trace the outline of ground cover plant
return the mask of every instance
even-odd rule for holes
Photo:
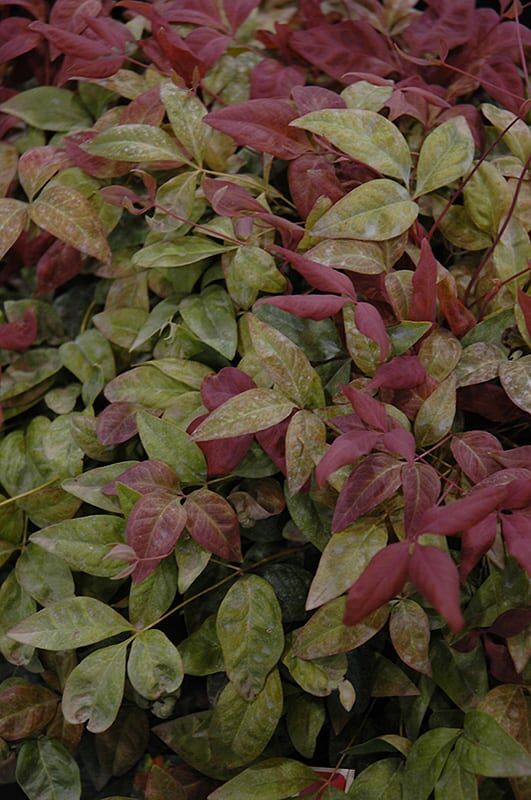
[[[299,796],[336,800],[345,796],[340,773],[318,778],[312,766],[356,769],[349,796],[358,800],[498,800],[530,797],[531,766],[528,719],[531,490],[531,300],[529,275],[531,200],[527,53],[531,40],[519,1],[478,9],[472,0],[395,0],[268,2],[253,0],[56,0],[0,1],[0,63],[1,440],[0,445],[0,781],[30,800],[133,798],[149,800],[276,800]]]

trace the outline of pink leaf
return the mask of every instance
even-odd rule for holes
[[[0,64],[4,64],[30,51],[38,46],[41,40],[39,33],[31,31],[31,21],[21,17],[12,17],[0,21]]]
[[[291,95],[296,105],[300,116],[304,115],[313,111],[317,111],[329,108],[346,108],[345,102],[341,96],[335,92],[323,87],[315,86],[296,86],[292,88]]]
[[[108,57],[108,47],[104,42],[74,33],[59,27],[39,22],[35,22],[30,25],[31,30],[41,34],[61,53],[75,56],[80,59],[84,59],[88,60]]]
[[[96,433],[100,442],[105,445],[115,445],[127,441],[137,434],[138,430],[137,426],[136,417],[139,407],[135,404],[124,402],[110,403],[99,415],[96,424]]]
[[[258,443],[281,472],[285,475],[287,474],[285,455],[285,439],[288,426],[293,413],[288,418],[277,424],[256,433],[255,436]]]
[[[349,277],[331,267],[316,262],[302,255],[278,246],[273,246],[272,251],[284,257],[284,259],[290,263],[296,271],[304,277],[308,284],[319,291],[336,294],[342,294],[354,300],[356,299],[356,293],[352,283]]]
[[[531,445],[526,445],[505,451],[501,450],[501,444],[500,446],[493,455],[493,459],[501,465],[505,467],[512,467],[531,468]]]
[[[413,434],[399,426],[383,434],[380,445],[384,449],[389,451],[404,458],[410,463],[414,461],[416,450],[416,442]]]
[[[259,213],[264,211],[264,207],[253,197],[247,189],[233,182],[225,180],[215,179],[204,177],[202,183],[202,188],[206,198],[211,205],[215,213],[224,216],[234,217],[247,213],[257,212]]]
[[[375,375],[368,385],[372,388],[380,388],[396,390],[410,389],[423,384],[427,377],[426,371],[416,356],[397,356],[387,363],[380,365],[377,369]]]
[[[382,317],[373,304],[361,302],[356,304],[355,313],[355,322],[357,327],[361,333],[369,338],[378,345],[380,352],[380,362],[386,361],[390,354],[391,350],[391,346]]]
[[[305,318],[318,321],[331,317],[338,313],[350,299],[333,295],[290,295],[292,296],[270,297],[265,297],[260,299],[254,304],[254,308],[264,304],[271,305],[301,318]]]
[[[468,495],[445,506],[440,506],[429,509],[423,514],[419,524],[423,531],[445,535],[450,535],[467,530],[475,525],[493,511],[502,506],[507,494],[507,487],[503,485],[481,488],[471,491]]]
[[[420,258],[413,275],[412,284],[413,290],[409,310],[408,319],[416,321],[435,321],[437,290],[437,263],[434,257],[428,239],[422,239]]]
[[[502,445],[496,437],[485,431],[469,431],[452,438],[451,445],[451,451],[460,468],[471,481],[477,483],[500,468],[497,457],[503,453]]]
[[[11,322],[0,324],[0,348],[8,350],[23,351],[30,347],[34,342],[37,336],[37,320],[35,308],[31,305],[23,313],[22,319]]]
[[[135,504],[128,517],[126,532],[127,543],[133,548],[139,560],[132,575],[133,582],[139,582],[149,575],[164,558],[172,554],[174,547],[186,524],[187,515],[179,497],[171,493],[159,491],[147,494],[140,498]]]
[[[362,574],[348,591],[346,610],[344,621],[345,625],[354,625],[360,622],[371,613],[399,594],[402,589],[407,577],[409,557],[407,542],[400,542],[388,546],[379,551],[371,560]]]
[[[400,474],[403,464],[392,456],[382,453],[370,454],[355,468],[347,479],[340,492],[333,517],[332,528],[333,532],[341,531],[357,519],[367,513],[394,494],[400,485],[401,479]]]
[[[257,99],[229,106],[207,114],[203,121],[233,138],[239,145],[248,146],[261,152],[269,153],[280,159],[291,160],[311,149],[309,141],[304,133],[298,129],[289,127],[289,123],[299,116],[289,101],[281,99]]]
[[[159,127],[163,120],[165,112],[164,106],[160,98],[160,86],[155,86],[139,95],[123,109],[120,124],[144,124]]]
[[[402,466],[401,477],[404,500],[404,515],[405,529],[409,538],[419,531],[419,520],[426,509],[434,505],[440,493],[441,485],[440,479],[435,469],[429,465],[420,462]]]
[[[186,498],[184,506],[187,516],[186,526],[192,538],[206,550],[222,558],[229,560],[241,561],[240,530],[238,519],[234,510],[227,500],[220,495],[207,489],[200,489],[193,492]]]
[[[383,403],[371,397],[368,393],[361,391],[350,385],[345,385],[342,390],[350,402],[355,412],[365,424],[382,432],[388,430],[389,426],[389,420]]]
[[[274,59],[265,58],[256,65],[251,72],[250,81],[250,93],[251,99],[268,98],[289,98],[293,87],[302,86],[305,81],[305,70],[297,66],[284,66]]]
[[[63,142],[66,153],[75,166],[79,167],[90,175],[97,178],[106,179],[121,176],[127,174],[131,169],[131,163],[112,160],[97,156],[91,155],[82,148],[83,145],[89,142],[98,135],[96,131],[75,131],[64,137]],[[105,187],[100,191],[117,190],[128,191],[128,187],[116,185]]]
[[[462,544],[459,570],[462,581],[465,581],[471,571],[478,562],[487,552],[493,544],[496,536],[497,522],[498,513],[494,511],[487,516],[475,525],[464,531],[461,536],[461,540]]]
[[[222,440],[208,440],[196,442],[206,458],[207,465],[207,473],[209,477],[228,475],[239,465],[247,453],[253,442],[253,434],[248,434],[236,437],[229,437]],[[191,433],[207,418],[208,414],[203,414],[196,418],[189,424],[187,432]]]
[[[460,609],[459,596],[459,575],[456,567],[450,555],[435,547],[417,545],[410,560],[408,574],[417,589],[446,620],[453,633],[458,633],[464,625],[464,620]]]
[[[357,459],[366,454],[370,453],[381,437],[381,434],[371,431],[364,430],[360,431],[353,431],[339,436],[331,445],[317,466],[315,475],[318,485],[322,486],[328,478],[328,476],[345,465],[354,463]]]
[[[224,367],[216,374],[209,375],[204,378],[201,385],[201,398],[204,405],[210,412],[231,398],[245,391],[256,387],[255,383],[247,374],[236,368],[232,367]]]
[[[37,294],[41,295],[52,291],[61,286],[77,275],[82,269],[84,257],[77,249],[57,239],[39,259],[36,266],[37,286]]]
[[[501,514],[503,536],[507,545],[507,549],[514,559],[516,559],[522,568],[531,575],[531,513],[518,512],[511,514]]]
[[[164,463],[157,460],[151,459],[139,463],[127,469],[116,478],[104,486],[102,490],[104,495],[113,496],[117,494],[116,485],[119,482],[144,495],[153,492],[164,490],[176,492],[179,488],[179,481],[175,472]]]
[[[503,508],[515,510],[525,508],[531,503],[531,478],[517,478],[509,484],[506,501],[504,503]]]

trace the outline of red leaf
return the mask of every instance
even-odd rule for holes
[[[296,104],[300,116],[313,112],[329,108],[346,108],[345,102],[339,94],[323,87],[315,86],[296,86],[291,90],[291,95]]]
[[[368,393],[361,391],[350,385],[346,385],[341,389],[350,402],[355,412],[366,425],[381,431],[385,431],[389,429],[389,420],[383,403],[371,397]]]
[[[500,468],[497,457],[503,453],[502,445],[495,436],[485,431],[469,431],[452,438],[451,445],[451,451],[460,468],[471,481],[477,483]]]
[[[507,547],[508,551],[511,555],[527,573],[531,574],[531,549],[530,542],[531,520],[531,513],[517,512],[509,515],[505,514],[501,514],[502,528],[503,534]]]
[[[453,334],[461,338],[468,331],[476,325],[476,319],[470,310],[466,307],[455,293],[448,280],[445,278],[437,284],[437,297],[439,301],[441,312],[447,321]]]
[[[160,97],[160,86],[155,86],[138,96],[124,108],[120,120],[120,124],[145,124],[157,127],[161,125],[165,114],[165,109]]]
[[[484,636],[484,642],[485,650],[489,660],[490,672],[494,678],[504,684],[523,684],[522,676],[518,674],[508,648],[503,644],[493,642],[488,636]]]
[[[445,535],[450,535],[467,530],[478,523],[493,511],[501,507],[507,494],[507,486],[491,486],[474,490],[464,497],[445,506],[440,506],[429,509],[423,514],[420,525],[423,531]]]
[[[501,444],[492,457],[504,467],[510,467],[531,468],[531,445],[526,445],[506,451],[501,450]]]
[[[36,266],[37,286],[37,294],[39,295],[51,292],[77,275],[82,269],[84,257],[77,249],[57,239],[39,259]]]
[[[376,307],[368,303],[361,302],[356,304],[355,313],[355,323],[360,332],[375,342],[379,346],[380,354],[380,362],[386,361],[390,354],[391,350],[390,341],[382,318]]]
[[[526,629],[531,623],[531,609],[527,608],[514,608],[500,615],[489,628],[489,632],[504,638],[509,638],[517,635]]]
[[[311,319],[317,321],[328,318],[338,313],[347,302],[349,302],[349,298],[339,297],[335,295],[290,295],[292,296],[266,297],[260,299],[254,304],[254,308],[264,304],[272,305],[301,318]]]
[[[518,304],[522,312],[527,330],[531,337],[531,297],[520,289],[518,291]]]
[[[305,80],[305,70],[297,66],[284,66],[274,59],[265,58],[255,66],[251,72],[250,81],[250,93],[251,99],[268,98],[289,98],[292,87],[303,86]]]
[[[193,492],[186,498],[184,506],[187,516],[186,528],[194,540],[202,547],[212,553],[228,560],[241,561],[240,528],[237,516],[231,505],[222,496],[207,489],[200,489]]]
[[[408,319],[416,321],[435,321],[437,289],[437,263],[434,257],[428,239],[422,239],[420,257],[412,279],[412,296],[409,308]]]
[[[179,497],[174,494],[162,491],[147,493],[137,501],[130,512],[127,522],[126,534],[127,542],[134,550],[138,557],[138,561],[132,574],[132,582],[139,582],[153,572],[160,561],[172,554],[175,545],[186,524],[187,515]]]
[[[421,462],[402,466],[401,477],[404,500],[404,514],[405,530],[410,538],[419,531],[419,520],[426,509],[434,505],[440,493],[441,487],[440,479],[435,469],[429,465]]]
[[[276,425],[258,432],[255,435],[257,441],[264,451],[285,476],[287,472],[285,456],[285,439],[288,426],[293,413],[289,417]]]
[[[50,19],[51,24],[75,33],[80,33],[86,26],[88,17],[95,17],[102,11],[102,3],[98,0],[56,0],[51,6]]]
[[[409,557],[407,542],[400,542],[388,546],[379,551],[371,560],[363,573],[351,587],[348,593],[344,624],[349,625],[354,625],[360,622],[371,613],[396,596],[402,589],[407,577]]]
[[[384,37],[364,21],[348,22],[320,25],[307,30],[296,31],[291,37],[290,44],[297,53],[320,70],[343,83],[352,82],[345,76],[349,71],[359,69],[362,64],[365,71],[385,77],[396,69],[392,53]]]
[[[247,212],[263,212],[265,209],[250,193],[247,189],[233,182],[225,180],[215,179],[204,177],[202,183],[202,188],[206,198],[216,214],[232,217],[241,215]]]
[[[474,4],[468,0],[428,0],[429,9],[414,18],[403,35],[412,52],[420,54],[438,52],[442,41],[450,49],[466,43],[470,37],[470,33],[474,28]]]
[[[450,555],[435,547],[417,545],[409,562],[408,574],[417,589],[446,620],[453,633],[458,633],[464,625],[464,620],[460,609],[459,596],[459,575],[456,567]]]
[[[175,472],[164,463],[157,460],[151,459],[139,463],[127,469],[116,478],[107,484],[102,490],[103,494],[113,496],[117,494],[116,485],[119,482],[144,495],[153,492],[162,490],[175,491],[179,490],[179,481]]]
[[[370,511],[382,502],[393,495],[400,485],[401,479],[400,474],[403,464],[395,458],[383,453],[368,455],[352,472],[341,489],[337,502],[332,524],[332,532],[343,531],[349,524]]]
[[[316,262],[304,256],[279,246],[272,246],[272,251],[281,255],[291,264],[296,271],[304,277],[308,284],[319,291],[337,294],[343,294],[354,300],[356,299],[356,293],[352,283],[349,277],[331,267]]]
[[[34,183],[35,176],[45,175],[48,181],[58,171],[70,166],[70,160],[68,154],[51,145],[45,145],[26,150],[21,156],[18,163],[19,176],[22,184],[28,186]]]
[[[76,131],[64,137],[63,144],[66,152],[69,158],[75,165],[94,177],[102,179],[117,177],[127,174],[131,169],[131,164],[127,162],[117,161],[91,155],[82,148],[83,145],[89,142],[98,135],[97,131]],[[127,187],[117,186],[107,187],[101,190],[127,190]]]
[[[240,463],[247,453],[253,442],[253,434],[247,434],[242,436],[225,438],[222,440],[209,440],[196,442],[205,456],[207,463],[207,475],[211,477],[230,474]],[[192,433],[209,414],[204,414],[196,418],[189,424],[187,432]]]
[[[345,465],[354,463],[358,458],[371,452],[381,437],[381,434],[375,432],[364,430],[360,431],[356,430],[348,433],[343,434],[336,438],[323,457],[317,466],[315,474],[318,485],[322,486],[325,482],[328,476]]]
[[[231,398],[249,389],[256,388],[256,384],[247,374],[236,368],[232,367],[224,367],[216,374],[209,375],[204,378],[201,385],[201,399],[206,408],[210,411],[215,409]]]
[[[104,42],[74,33],[59,27],[41,22],[35,22],[30,25],[30,29],[42,35],[61,53],[75,56],[80,59],[84,59],[88,60],[95,59],[104,58],[108,56],[108,47]]]
[[[30,347],[34,342],[37,336],[37,320],[35,308],[31,306],[24,311],[22,319],[11,322],[0,324],[0,348],[8,350],[23,351]]]
[[[410,463],[414,461],[416,450],[416,442],[413,434],[399,426],[383,434],[381,441],[381,447],[391,452],[404,458]]]
[[[507,497],[506,501],[504,503],[503,508],[514,510],[526,508],[531,502],[531,475],[528,477],[517,478],[511,482],[508,488]]]
[[[490,421],[505,423],[521,419],[524,412],[514,404],[510,400],[501,386],[493,383],[483,383],[479,392],[478,387],[473,385],[459,388],[457,396],[459,408],[479,415]]]
[[[230,136],[240,145],[250,147],[261,152],[269,153],[281,159],[290,160],[311,149],[309,141],[305,134],[297,128],[289,127],[289,123],[299,116],[289,101],[281,99],[257,99],[229,106],[207,114],[202,121]]]
[[[288,179],[291,196],[299,214],[306,219],[319,197],[327,197],[334,203],[343,197],[345,193],[337,176],[333,164],[322,155],[315,153],[305,153],[290,162],[288,169]]]
[[[378,367],[374,376],[369,384],[369,388],[380,388],[396,390],[410,389],[423,384],[427,377],[426,371],[416,356],[397,356],[387,363],[382,364]]]
[[[120,444],[130,439],[137,434],[138,430],[137,426],[136,417],[139,407],[135,404],[123,402],[109,404],[99,415],[96,422],[96,433],[100,442],[105,445],[113,445]]]
[[[498,514],[495,510],[475,525],[464,531],[461,536],[462,545],[459,570],[462,581],[465,581],[471,571],[478,562],[487,552],[493,544],[496,536]]]
[[[12,17],[0,21],[0,64],[4,64],[37,47],[40,42],[40,34],[30,31],[31,21],[21,17]]]

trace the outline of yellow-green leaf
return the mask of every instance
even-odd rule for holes
[[[160,161],[181,162],[184,157],[176,141],[160,128],[154,126],[142,124],[126,124],[112,127],[101,132],[92,140],[82,147],[90,154],[113,160],[117,160],[134,163]]]
[[[472,164],[474,153],[474,141],[466,119],[461,115],[450,119],[435,128],[425,139],[421,149],[417,166],[417,183],[415,197],[421,196],[451,183],[464,175]]]

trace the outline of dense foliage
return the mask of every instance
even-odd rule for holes
[[[499,11],[475,8],[474,0],[371,0],[275,2],[252,0],[22,0],[0,3],[0,197],[2,428],[0,447],[0,782],[16,782],[30,800],[137,797],[147,800],[274,800],[301,795],[332,800],[345,796],[340,777],[318,778],[309,765],[357,770],[349,795],[358,800],[496,800],[529,798],[531,769],[525,685],[529,677],[531,448],[525,439],[531,411],[531,296],[529,288],[531,197],[526,55],[531,37],[519,20],[520,2],[501,1]]]

